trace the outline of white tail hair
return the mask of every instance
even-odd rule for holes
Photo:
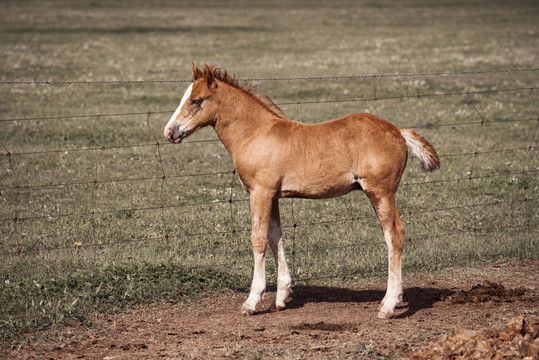
[[[434,171],[440,168],[440,160],[439,156],[432,145],[424,138],[420,135],[413,129],[401,129],[401,133],[406,143],[410,148],[413,154],[420,159],[421,163],[422,169],[427,172]]]

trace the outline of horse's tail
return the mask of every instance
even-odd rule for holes
[[[413,129],[401,129],[401,133],[406,143],[411,149],[413,154],[420,159],[422,168],[425,171],[434,171],[440,168],[440,160],[439,156],[432,145],[424,138],[420,135]]]

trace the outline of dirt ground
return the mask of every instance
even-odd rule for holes
[[[277,358],[293,359],[338,358],[372,358],[380,355],[396,357],[416,351],[457,328],[477,331],[492,328],[503,328],[514,316],[522,316],[531,323],[539,321],[539,261],[530,259],[509,261],[475,269],[450,270],[445,274],[405,276],[404,302],[399,305],[393,320],[376,319],[377,307],[384,294],[385,286],[384,282],[370,283],[355,287],[296,286],[294,296],[286,310],[274,313],[263,310],[270,307],[273,294],[267,294],[257,314],[247,317],[241,316],[239,310],[246,297],[244,293],[214,294],[186,304],[166,303],[148,307],[140,307],[117,314],[93,317],[93,327],[76,326],[64,329],[60,341],[56,343],[40,340],[20,349],[7,351],[4,355],[14,359],[152,359],[160,358],[211,359],[250,359]]]

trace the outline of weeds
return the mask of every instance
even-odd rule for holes
[[[48,277],[18,280],[2,279],[0,295],[0,305],[3,310],[3,319],[0,326],[1,340],[4,344],[14,340],[25,331],[46,329],[58,324],[72,323],[74,321],[84,321],[87,315],[94,312],[117,310],[135,304],[144,304],[170,300],[181,301],[192,299],[202,292],[216,289],[245,290],[248,283],[246,277],[237,277],[213,268],[188,268],[178,265],[141,264],[125,263],[120,265],[94,270],[81,269],[64,277],[56,278]]]

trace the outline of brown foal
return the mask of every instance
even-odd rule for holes
[[[202,127],[211,125],[231,156],[244,189],[249,193],[252,216],[252,247],[254,255],[254,272],[250,295],[241,308],[242,314],[252,314],[266,289],[265,264],[265,253],[268,243],[275,257],[277,272],[277,291],[273,306],[276,311],[284,308],[291,292],[291,279],[285,258],[278,203],[279,198],[294,197],[320,199],[339,196],[354,190],[363,190],[372,203],[380,222],[388,249],[388,274],[387,291],[380,305],[378,317],[387,319],[392,316],[396,305],[402,300],[403,287],[401,270],[404,229],[395,204],[395,195],[408,158],[407,144],[420,160],[424,171],[434,171],[440,167],[440,159],[432,145],[412,129],[400,129],[386,121],[367,113],[356,113],[319,124],[309,125],[286,119],[284,114],[269,98],[255,95],[253,88],[238,85],[238,81],[221,69],[205,65],[202,71],[193,64],[193,82],[186,91],[177,109],[164,129],[165,138],[174,143],[178,143]]]

